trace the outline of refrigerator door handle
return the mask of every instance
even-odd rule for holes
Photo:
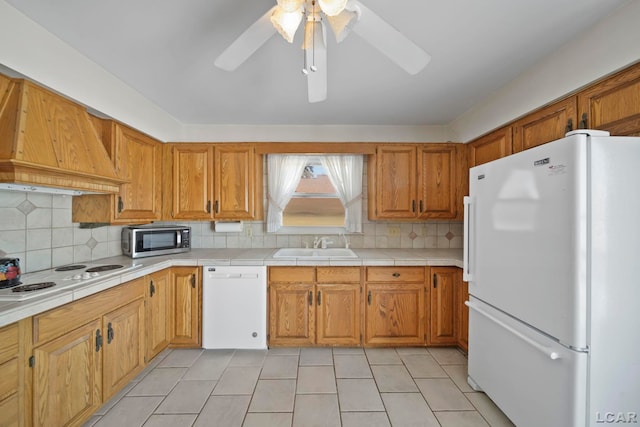
[[[561,355],[549,348],[544,346],[530,338],[508,325],[476,306],[478,305],[469,301],[465,301],[465,304],[471,309],[497,324],[508,331],[548,357],[552,360],[556,360],[561,359]]]
[[[472,202],[472,198],[469,196],[465,196],[463,200],[464,210],[463,248],[463,281],[469,282],[473,280],[473,276],[470,270],[470,253],[471,249],[470,242],[471,244],[470,228],[471,220],[470,215]]]

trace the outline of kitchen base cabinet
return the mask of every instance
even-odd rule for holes
[[[365,290],[366,294],[365,315],[365,346],[386,346],[425,345],[425,267],[367,267]]]
[[[465,302],[469,300],[468,283],[464,281],[460,280],[457,289],[456,303],[457,313],[457,344],[463,351],[468,352],[468,341],[469,319],[469,309],[466,305]]]
[[[271,267],[269,271],[269,346],[301,346],[310,345],[333,346],[357,346],[361,344],[361,267]]]
[[[0,426],[15,427],[26,425],[21,408],[22,403],[24,386],[21,380],[23,373],[21,369],[21,361],[20,330],[18,322],[10,325],[0,328]]]
[[[458,340],[456,332],[456,316],[457,312],[455,296],[457,295],[456,288],[459,287],[458,278],[460,272],[460,268],[450,267],[431,267],[430,272],[431,281],[429,295],[429,330],[427,336],[427,345],[433,346],[456,345]]]
[[[146,326],[146,362],[150,361],[160,352],[167,347],[171,338],[172,315],[172,310],[173,288],[171,280],[171,269],[165,269],[148,275],[147,277],[146,292],[146,318],[145,322]]]
[[[173,267],[171,273],[171,283],[173,287],[173,300],[171,304],[172,310],[170,315],[171,321],[171,335],[170,346],[175,347],[201,347],[201,309],[202,305],[201,290],[202,285],[200,272],[202,268],[196,267]]]
[[[145,278],[140,278],[113,288],[62,306],[33,317],[33,356],[30,363],[33,375],[31,379],[33,426],[79,426],[98,408],[144,368],[144,296]]]

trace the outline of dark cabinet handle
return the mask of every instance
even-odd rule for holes
[[[371,305],[372,301],[372,292],[370,291],[368,291],[367,300],[369,306]]]
[[[420,200],[419,205],[419,209],[420,213],[423,213],[424,211],[423,200]]]
[[[96,330],[95,339],[95,348],[96,352],[99,352],[103,344],[103,338],[101,334],[101,330],[99,329]]]
[[[572,118],[570,118],[567,120],[567,124],[565,129],[565,133],[569,132],[573,130],[573,123]]]
[[[400,277],[401,274],[397,272],[393,273],[392,276],[396,278],[399,277]]]
[[[415,213],[416,211],[416,201],[414,200],[412,200],[412,212]]]
[[[587,127],[588,121],[588,117],[587,113],[583,113],[581,117],[581,121],[579,123],[579,128],[582,129],[586,129]]]
[[[124,208],[124,204],[121,196],[118,196],[118,213],[120,213],[122,212]]]
[[[111,323],[109,323],[107,329],[107,343],[109,344],[113,341],[114,337],[114,331]]]
[[[152,280],[150,282],[150,297],[153,297],[155,293],[155,287]]]
[[[437,275],[435,274],[433,274],[433,287],[436,288],[437,288]]]
[[[196,289],[196,276],[197,275],[193,274],[191,276],[191,284],[192,288]]]
[[[215,212],[216,214],[219,213],[219,202],[217,199],[215,202]]]
[[[318,291],[317,300],[317,305],[320,306],[321,304],[321,291]]]
[[[309,306],[312,306],[313,304],[313,292],[311,291],[309,291],[308,298]]]
[[[207,213],[211,213],[211,202],[209,199],[207,202],[206,209]]]

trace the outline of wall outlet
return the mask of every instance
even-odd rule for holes
[[[390,237],[396,237],[400,236],[401,230],[400,226],[388,226],[387,229],[387,236]]]

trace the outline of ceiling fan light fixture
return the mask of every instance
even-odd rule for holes
[[[304,0],[277,0],[277,4],[286,12],[294,12],[299,10],[303,7],[304,3]]]
[[[360,15],[359,13],[359,9],[355,10],[351,10],[345,9],[339,14],[335,16],[327,16],[327,19],[335,35],[336,39],[338,43],[342,42],[348,35],[350,33],[351,29],[358,21]]]
[[[345,8],[349,0],[318,0],[318,3],[322,11],[328,16],[335,16],[341,13]]]
[[[303,15],[302,9],[299,9],[293,12],[288,12],[283,8],[278,6],[275,9],[270,19],[274,27],[284,39],[291,43],[292,43],[298,27],[302,19]]]

